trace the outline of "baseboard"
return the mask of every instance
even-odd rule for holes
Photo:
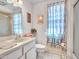
[[[77,58],[73,52],[73,59],[77,59]]]

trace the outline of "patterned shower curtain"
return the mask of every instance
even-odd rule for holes
[[[60,1],[62,2],[58,2],[48,5],[48,38],[53,41],[54,44],[62,43],[61,42],[64,37],[64,28],[65,24],[64,26],[65,22],[64,19],[65,19],[64,15],[65,13],[64,8],[65,10],[65,5],[64,1]]]

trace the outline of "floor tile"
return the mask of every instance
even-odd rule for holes
[[[38,57],[38,59],[65,59],[64,57],[62,58],[62,56],[55,54],[47,53],[43,53],[45,54],[40,53]]]

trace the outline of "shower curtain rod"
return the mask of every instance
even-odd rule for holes
[[[58,2],[54,2],[50,4],[47,5],[49,6],[59,3],[63,3],[65,1],[60,1]]]
[[[78,4],[79,0],[77,0],[77,1],[74,5],[74,7]]]

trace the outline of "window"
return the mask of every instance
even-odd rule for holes
[[[64,34],[64,3],[62,2],[60,3],[54,3],[53,5],[49,5],[48,8],[48,37],[57,39],[61,38]]]
[[[22,14],[20,13],[18,13],[14,15],[14,21],[13,19],[14,27],[14,33],[17,34],[22,34]]]

